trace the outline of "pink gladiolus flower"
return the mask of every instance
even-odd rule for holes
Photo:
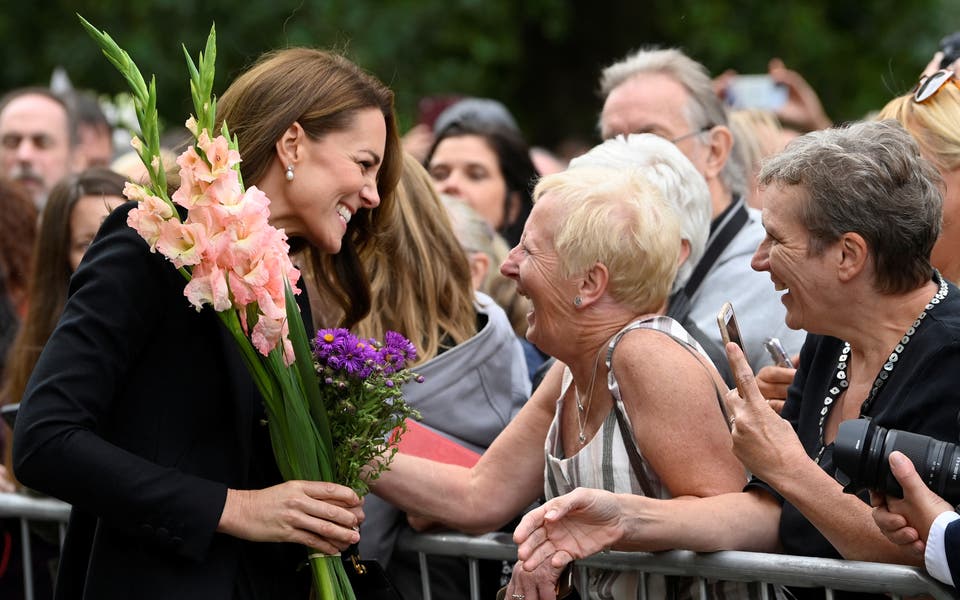
[[[209,165],[210,177],[208,181],[212,182],[228,171],[233,171],[235,166],[241,162],[240,153],[236,150],[230,149],[228,139],[221,135],[211,140],[205,131],[198,138],[197,144],[205,155]]]
[[[199,311],[207,304],[212,305],[215,311],[225,311],[232,307],[229,290],[224,272],[220,269],[208,264],[201,264],[194,268],[191,280],[186,284],[184,293],[192,305]]]
[[[208,246],[206,228],[200,223],[181,223],[177,220],[171,219],[163,223],[160,227],[160,235],[155,247],[178,268],[200,264],[204,252]]]
[[[123,193],[128,199],[138,201],[138,206],[129,212],[127,221],[129,226],[135,229],[138,233],[149,245],[151,252],[155,251],[164,224],[173,217],[173,211],[169,204],[161,199],[152,195],[142,186],[128,182],[126,182]]]

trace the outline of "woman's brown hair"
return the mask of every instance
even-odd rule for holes
[[[394,193],[395,208],[390,219],[378,233],[376,245],[365,248],[360,257],[370,278],[373,300],[372,312],[356,325],[355,330],[359,336],[381,338],[387,330],[399,331],[418,347],[418,365],[431,359],[443,350],[461,343],[476,334],[477,322],[469,263],[455,235],[450,219],[433,186],[432,180],[422,165],[410,155],[405,155],[400,183]]]
[[[314,248],[309,248],[311,276],[333,298],[344,314],[343,325],[350,327],[370,311],[370,288],[358,255],[380,228],[381,220],[390,218],[392,207],[389,198],[399,179],[401,168],[400,146],[391,90],[349,60],[337,54],[309,48],[291,48],[267,53],[231,84],[218,102],[216,130],[225,122],[237,138],[242,159],[241,171],[245,184],[252,185],[262,180],[276,158],[276,142],[294,122],[299,122],[309,137],[316,140],[329,133],[348,129],[359,110],[376,108],[384,115],[387,133],[384,156],[378,175],[378,191],[382,202],[377,209],[357,213],[350,222],[340,252],[335,255],[327,255]]]

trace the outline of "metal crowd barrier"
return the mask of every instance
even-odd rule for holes
[[[894,598],[924,595],[940,600],[948,600],[958,597],[953,590],[927,575],[920,569],[900,565],[736,551],[726,551],[700,554],[688,551],[676,550],[661,553],[613,552],[599,554],[577,562],[581,565],[621,571],[639,570],[645,573],[690,576],[700,579],[700,599],[706,598],[706,580],[761,582],[777,585],[826,588],[826,599],[832,600],[834,590],[890,594]],[[458,556],[468,558],[471,600],[479,600],[479,569],[477,561],[483,559],[516,561],[516,548],[509,534],[496,533],[473,537],[455,533],[417,534],[405,532],[398,541],[398,548],[418,553],[424,600],[431,600],[428,578],[428,555]],[[586,581],[581,580],[580,590],[586,588]],[[767,594],[767,586],[763,586],[763,594]]]
[[[71,508],[69,504],[50,498],[36,498],[23,494],[0,493],[0,518],[18,518],[20,522],[20,529],[24,584],[24,600],[34,600],[34,585],[29,525],[29,521],[59,522],[59,538],[62,545]]]
[[[833,600],[833,590],[885,593],[897,598],[924,595],[940,600],[949,600],[957,597],[953,590],[928,576],[920,569],[898,565],[783,555],[733,551],[700,554],[688,551],[676,550],[662,553],[621,552],[602,553],[577,562],[581,565],[621,571],[639,570],[645,573],[698,577],[702,599],[706,596],[706,579],[756,582],[805,587],[827,588],[827,600]],[[416,534],[406,531],[397,541],[400,549],[419,553],[424,600],[431,600],[428,578],[428,555],[458,556],[468,558],[471,600],[479,600],[479,559],[516,561],[516,548],[509,534],[497,533],[475,536],[450,533]],[[21,494],[0,494],[0,518],[19,518],[22,543],[25,599],[34,600],[29,529],[29,521],[59,522],[61,544],[71,509],[68,504],[51,498],[34,498]]]

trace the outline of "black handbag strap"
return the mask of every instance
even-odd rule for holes
[[[708,240],[704,254],[694,269],[686,285],[675,293],[670,299],[667,315],[681,323],[690,312],[690,303],[706,276],[710,271],[722,253],[747,222],[749,215],[744,198],[737,196],[729,212],[719,224]]]

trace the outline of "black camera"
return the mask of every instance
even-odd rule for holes
[[[889,455],[895,450],[903,453],[912,461],[925,484],[938,495],[954,506],[960,502],[960,447],[955,444],[934,439],[928,436],[880,427],[867,418],[841,422],[834,445],[834,461],[838,469],[836,479],[845,484],[844,491],[857,492],[863,489],[869,489],[899,498],[903,498],[903,490],[891,472],[889,466]]]
[[[943,58],[939,66],[940,70],[946,68],[960,57],[960,31],[951,34],[943,38],[940,42],[939,50],[943,52]]]

